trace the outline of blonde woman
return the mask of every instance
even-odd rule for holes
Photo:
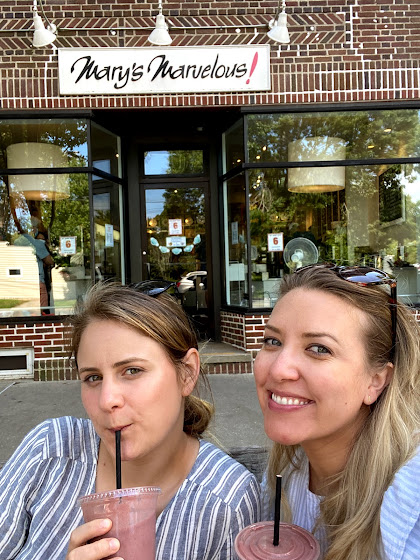
[[[396,302],[396,283],[382,271],[366,267],[352,268],[318,264],[304,268],[284,278],[279,299],[266,326],[263,345],[255,361],[255,377],[259,401],[263,412],[266,432],[274,442],[264,483],[264,518],[273,519],[272,499],[276,474],[283,474],[285,499],[282,507],[285,519],[312,531],[320,542],[324,560],[418,560],[420,556],[420,332],[411,310]]]
[[[243,527],[260,519],[259,486],[254,476],[242,466],[202,437],[212,415],[212,406],[192,394],[201,376],[197,339],[181,306],[164,290],[170,285],[149,283],[131,287],[108,284],[95,286],[73,318],[72,352],[79,373],[82,401],[89,419],[65,417],[46,421],[30,433],[0,473],[0,558],[6,560],[98,560],[111,557],[117,560],[120,542],[107,536],[112,520],[104,519],[83,523],[82,512],[76,501],[83,495],[115,489],[115,431],[121,430],[122,487],[157,486],[162,490],[158,500],[156,534],[156,559],[231,560],[235,536]]]

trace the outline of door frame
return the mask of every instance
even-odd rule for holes
[[[141,210],[140,221],[140,242],[142,259],[141,260],[142,278],[146,279],[147,275],[146,264],[144,257],[148,249],[147,227],[146,206],[146,199],[145,194],[146,190],[155,189],[185,188],[185,189],[194,187],[202,188],[204,196],[205,220],[206,263],[207,270],[208,320],[208,333],[210,338],[214,340],[215,336],[215,322],[212,259],[211,224],[210,189],[209,179],[207,176],[191,177],[193,176],[171,177],[160,176],[155,178],[148,177],[139,181],[140,187],[140,206]]]

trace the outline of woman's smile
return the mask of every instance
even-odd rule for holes
[[[278,405],[290,407],[300,407],[305,406],[314,402],[308,399],[303,398],[303,397],[287,395],[282,395],[271,393],[270,397],[272,401]]]

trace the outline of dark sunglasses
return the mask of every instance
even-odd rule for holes
[[[137,283],[131,284],[128,286],[138,292],[154,297],[155,297],[167,291],[173,287],[176,289],[176,283],[171,281],[148,280]]]
[[[355,283],[362,286],[380,285],[384,284],[390,286],[390,295],[388,297],[391,315],[391,322],[392,346],[390,352],[390,360],[393,364],[395,353],[397,321],[397,280],[382,270],[365,266],[339,266],[332,263],[321,263],[302,267],[296,270],[295,274],[299,273],[305,270],[317,268],[327,268],[344,280]]]

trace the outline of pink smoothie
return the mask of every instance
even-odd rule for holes
[[[156,504],[160,489],[153,487],[139,487],[112,491],[86,496],[80,499],[80,503],[85,521],[101,518],[108,518],[112,520],[112,529],[103,537],[116,537],[120,542],[120,548],[117,554],[127,560],[155,560],[155,536],[156,514]],[[114,558],[115,554],[109,557]]]
[[[155,560],[155,533],[156,515],[153,514],[147,518],[139,521],[133,525],[129,524],[125,526],[120,520],[118,524],[118,528],[114,531],[114,519],[112,529],[104,536],[108,537],[116,537],[120,542],[120,548],[117,553],[106,558],[113,558],[117,555],[127,560]]]
[[[300,527],[291,524],[281,523],[279,531],[279,546],[273,546],[274,522],[262,522],[256,523],[245,528],[237,535],[235,542],[235,548],[240,560],[319,560],[320,556],[320,549],[319,544],[312,534]]]

